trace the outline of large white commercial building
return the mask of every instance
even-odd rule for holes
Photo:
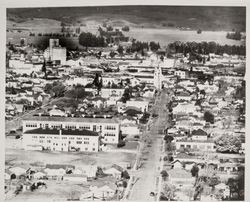
[[[29,130],[23,133],[23,146],[25,150],[40,150],[42,149],[54,151],[70,151],[74,150],[77,151],[98,152],[100,145],[100,138],[99,133],[87,130],[72,130],[62,129],[58,130],[58,129],[41,128],[37,128],[32,130]]]
[[[111,144],[116,144],[119,142],[120,134],[120,125],[118,121],[119,120],[107,118],[87,118],[65,117],[43,116],[32,116],[32,117],[24,119],[23,122],[23,130],[24,134],[25,132],[39,128],[43,129],[72,130],[87,130],[95,132],[98,132],[102,138],[102,142],[104,143]]]
[[[65,47],[61,47],[59,44],[59,39],[50,39],[49,42],[49,46],[44,52],[44,56],[46,60],[56,61],[60,61],[61,66],[66,64],[66,49]]]

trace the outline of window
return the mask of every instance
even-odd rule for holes
[[[76,141],[76,144],[82,144],[82,141]]]
[[[95,148],[91,149],[94,151],[95,151]]]
[[[83,139],[79,137],[75,138],[78,140],[82,140]]]
[[[84,144],[89,144],[89,142],[84,141]]]
[[[110,126],[108,125],[104,128],[107,130],[116,130],[116,127],[114,126]]]
[[[96,131],[96,125],[93,125],[93,131]]]
[[[211,147],[212,146],[207,146],[207,150],[208,148],[210,151]]]
[[[47,143],[51,143],[51,140],[47,140]]]

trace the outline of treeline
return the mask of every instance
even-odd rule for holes
[[[104,37],[100,36],[98,36],[98,37],[88,32],[87,33],[83,32],[82,32],[79,37],[79,44],[86,47],[104,47],[108,45],[105,42],[105,41]]]
[[[205,54],[214,53],[218,55],[221,55],[225,53],[231,55],[246,55],[246,47],[242,45],[241,46],[231,45],[221,45],[217,43],[213,42],[183,42],[177,41],[173,43],[170,43],[168,46],[169,51],[173,53],[182,53],[185,55],[188,53]]]
[[[236,31],[235,32],[229,33],[227,33],[226,38],[236,40],[241,40],[242,36],[240,32]]]
[[[127,52],[130,53],[138,52],[143,54],[141,55],[143,55],[145,50],[148,51],[149,51],[150,48],[152,52],[153,51],[156,51],[160,49],[160,44],[153,41],[149,42],[151,43],[138,41],[133,41],[131,47],[127,48]]]

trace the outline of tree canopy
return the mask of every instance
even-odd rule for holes
[[[91,33],[90,32],[84,33],[86,32],[82,32],[79,37],[79,44],[83,45],[81,46],[90,47],[104,47],[106,46],[104,38],[100,36],[98,37],[97,37]]]
[[[211,112],[207,111],[204,113],[204,119],[205,121],[213,124],[214,122],[214,116]]]
[[[219,138],[215,140],[216,148],[218,152],[227,153],[238,153],[241,147],[241,141],[240,137],[234,136],[236,135],[225,134],[219,137]]]

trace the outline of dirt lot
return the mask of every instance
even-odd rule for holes
[[[5,161],[7,165],[27,165],[31,163],[46,164],[72,164],[77,166],[86,165],[92,164],[100,166],[106,166],[114,163],[119,164],[129,163],[134,164],[135,154],[132,153],[118,152],[115,153],[111,152],[85,153],[81,152],[74,153],[62,152],[56,152],[34,151],[24,151],[22,148],[22,143],[20,139],[6,138]]]
[[[112,189],[115,185],[115,178],[113,177],[105,177],[89,182],[79,183],[75,182],[63,181],[47,180],[43,181],[47,184],[47,188],[43,187],[36,190],[32,192],[30,191],[26,191],[9,200],[10,201],[26,201],[32,198],[34,200],[41,200],[45,201],[52,200],[64,200],[76,198],[80,197],[81,194],[89,191],[89,189],[90,185],[100,187],[106,185],[110,186]]]

